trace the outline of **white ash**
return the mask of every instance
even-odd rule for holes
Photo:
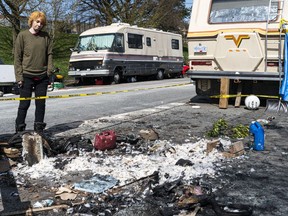
[[[220,153],[215,149],[207,155],[206,152],[206,147],[208,140],[202,139],[195,143],[173,144],[165,140],[158,140],[155,142],[158,146],[160,142],[165,146],[173,146],[175,151],[166,151],[165,154],[154,154],[148,155],[144,154],[132,155],[107,155],[101,158],[95,157],[91,157],[92,154],[84,153],[80,156],[69,159],[70,163],[66,164],[63,169],[56,169],[54,166],[56,158],[46,158],[31,167],[19,164],[15,169],[13,173],[17,176],[26,175],[33,179],[40,179],[51,178],[56,180],[61,178],[71,172],[80,172],[90,170],[93,174],[110,175],[119,180],[119,185],[123,185],[134,180],[150,175],[155,171],[159,171],[160,177],[160,184],[166,181],[173,181],[183,175],[185,180],[188,181],[205,174],[214,177],[216,173],[216,168],[219,167],[219,162],[224,159],[221,153]],[[189,160],[193,163],[193,166],[187,166],[183,167],[174,164],[180,159]]]

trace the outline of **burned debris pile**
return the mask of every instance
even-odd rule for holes
[[[150,128],[141,130],[136,134],[118,134],[114,131],[105,131],[95,135],[94,140],[87,136],[76,135],[72,137],[49,138],[44,134],[40,134],[33,131],[27,131],[10,138],[8,146],[1,145],[2,153],[2,160],[9,161],[9,166],[1,170],[1,182],[8,178],[13,173],[19,193],[29,191],[29,195],[17,198],[21,200],[29,200],[30,204],[26,209],[19,211],[23,213],[32,212],[39,215],[58,215],[77,214],[100,215],[185,215],[192,212],[200,215],[204,208],[210,209],[215,214],[220,215],[229,214],[229,212],[243,212],[237,215],[252,215],[252,209],[248,206],[231,206],[218,204],[212,191],[218,189],[206,185],[205,179],[217,177],[217,170],[221,169],[221,163],[234,158],[241,160],[246,151],[242,142],[232,143],[228,140],[219,139],[211,140],[200,138],[194,143],[188,141],[179,145],[166,140],[161,140],[156,130]],[[8,207],[2,210],[7,215],[12,212],[13,206]],[[13,201],[13,197],[8,198]],[[10,155],[14,152],[14,156]]]

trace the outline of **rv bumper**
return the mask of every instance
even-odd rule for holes
[[[279,81],[279,73],[277,72],[257,72],[229,71],[216,71],[218,72],[212,71],[194,71],[190,70],[186,72],[188,73],[187,74],[192,80],[197,79],[215,79],[226,78],[238,80],[254,80],[273,81]]]
[[[68,71],[68,75],[74,77],[98,77],[111,76],[110,71],[107,69],[104,69],[100,70],[82,70],[72,71]]]

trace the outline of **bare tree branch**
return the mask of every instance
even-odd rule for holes
[[[95,19],[95,23],[102,25],[108,25],[117,20],[121,22],[125,22],[134,25],[138,25],[144,27],[149,27],[160,28],[164,30],[169,30],[178,31],[183,27],[184,18],[188,15],[188,11],[185,7],[185,0],[101,0],[82,0],[79,6],[79,12],[86,19]],[[93,14],[93,16],[89,18],[89,14]]]

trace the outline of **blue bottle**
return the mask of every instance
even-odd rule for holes
[[[252,135],[253,133],[254,139],[253,149],[257,151],[263,151],[264,149],[264,130],[260,123],[256,121],[254,123],[254,121],[250,124],[249,131]]]

